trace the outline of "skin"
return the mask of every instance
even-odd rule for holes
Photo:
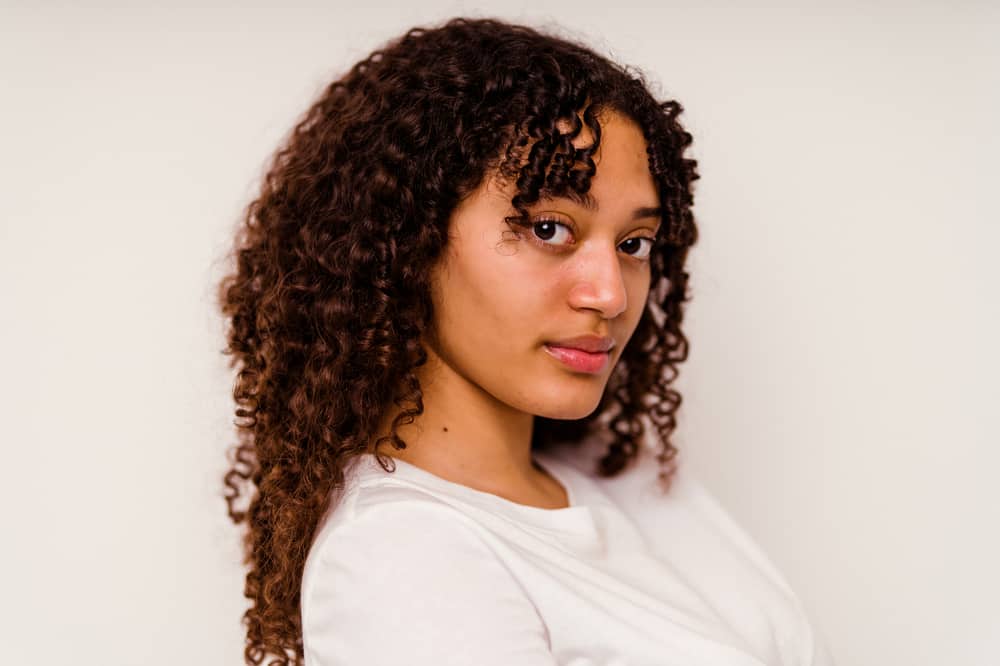
[[[635,210],[660,206],[641,131],[631,120],[610,111],[601,121],[602,136],[590,192],[600,208],[597,212],[567,198],[543,200],[529,208],[533,221],[540,217],[554,219],[567,226],[548,224],[512,231],[502,218],[515,212],[509,204],[515,188],[490,177],[452,212],[448,248],[433,273],[434,327],[423,337],[430,359],[418,372],[424,395],[424,414],[398,430],[408,446],[402,451],[384,444],[380,452],[416,465],[444,479],[526,505],[550,509],[567,507],[566,489],[532,459],[530,446],[534,415],[557,419],[581,419],[596,409],[615,364],[638,323],[651,285],[648,256],[653,243],[633,238],[653,238],[660,223],[659,214],[634,219]],[[543,343],[584,334],[608,335],[616,341],[608,365],[599,375],[572,371],[545,351]],[[589,144],[593,138],[584,129],[574,141],[578,147]],[[379,434],[388,434],[392,413],[382,419]]]

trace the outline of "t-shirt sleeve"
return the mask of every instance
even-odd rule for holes
[[[774,635],[784,647],[786,659],[784,663],[808,666],[834,666],[834,661],[824,635],[817,631],[811,615],[784,575],[773,563],[770,557],[706,486],[699,479],[689,478],[687,482],[696,499],[694,505],[707,522],[726,535],[729,541],[735,544],[742,556],[750,560],[782,594],[781,605],[773,610]]]
[[[533,604],[517,581],[460,512],[447,505],[430,501],[393,501],[365,506],[358,514],[329,532],[316,545],[315,563],[302,597],[302,621],[307,666],[381,665],[443,666],[476,664],[482,666],[556,666],[546,628]]]

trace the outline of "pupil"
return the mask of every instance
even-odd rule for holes
[[[547,227],[554,231],[554,224],[550,222],[540,222],[536,224],[536,231],[540,227]],[[551,239],[551,234],[547,235],[543,233],[539,235],[545,240]]]

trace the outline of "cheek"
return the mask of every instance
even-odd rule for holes
[[[637,326],[647,305],[650,291],[649,287],[650,283],[649,272],[642,276],[637,276],[627,284],[628,304],[627,310],[625,316],[627,331],[630,337]]]
[[[436,316],[443,338],[463,347],[487,344],[494,348],[513,350],[534,343],[543,332],[546,316],[552,312],[552,300],[555,287],[551,278],[538,275],[514,257],[491,256],[487,253],[468,254],[466,260],[455,260],[439,279],[435,299]]]

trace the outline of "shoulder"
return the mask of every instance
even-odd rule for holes
[[[478,559],[492,556],[490,550],[460,510],[416,488],[377,484],[352,489],[326,519],[309,553],[307,567],[319,572],[358,559],[372,567],[382,567],[385,574],[401,574],[409,570],[433,566],[441,558],[435,557],[424,560],[425,556],[448,552],[451,557],[462,555]],[[304,600],[312,587],[312,579],[304,582]],[[394,556],[405,549],[406,558]]]
[[[309,666],[346,663],[479,664],[518,663],[548,665],[548,636],[543,622],[524,590],[461,511],[414,487],[375,483],[352,488],[321,530],[310,552],[303,581],[301,606],[304,644]]]
[[[424,564],[420,557],[446,546],[456,551],[481,557],[490,553],[470,526],[465,524],[460,511],[416,487],[371,481],[352,484],[336,502],[322,522],[307,557],[302,587],[302,606],[307,606],[315,589],[324,583],[322,572],[326,574],[357,561],[383,569],[380,573],[391,575],[404,574],[406,570],[433,564],[436,558]],[[408,556],[405,560],[392,555],[400,548],[405,548]]]

